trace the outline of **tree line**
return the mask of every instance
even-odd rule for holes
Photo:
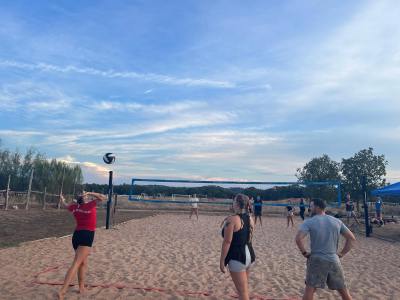
[[[312,159],[301,168],[297,169],[296,177],[301,181],[313,181],[336,180],[341,180],[341,191],[344,198],[344,193],[349,192],[354,200],[355,198],[359,207],[359,200],[363,199],[363,178],[365,178],[365,186],[367,194],[374,189],[384,186],[386,183],[385,177],[386,173],[386,167],[388,163],[384,155],[380,155],[374,154],[374,148],[370,148],[361,150],[349,158],[344,158],[339,162],[332,159],[326,154]],[[334,187],[326,186],[310,186],[305,189],[305,197],[312,195],[326,199],[332,199],[336,192]]]
[[[258,189],[254,187],[245,188],[235,187],[223,187],[215,185],[210,185],[198,187],[182,187],[159,185],[134,185],[133,194],[138,195],[143,193],[147,195],[156,197],[160,195],[168,197],[172,196],[173,194],[190,195],[207,195],[207,198],[222,198],[226,199],[231,198],[238,193],[243,193],[251,197],[255,198],[259,195],[262,199],[269,200],[275,200],[291,198],[297,198],[304,197],[304,188],[298,185],[294,185],[275,187],[268,189]],[[85,184],[85,190],[102,193],[106,193],[108,190],[108,185],[92,183],[90,184]],[[114,185],[113,192],[117,194],[121,194],[126,195],[131,193],[131,185],[127,184],[122,184],[120,185]]]
[[[297,169],[296,176],[299,182],[332,181],[340,181],[342,200],[348,191],[358,204],[363,195],[362,181],[364,176],[366,180],[366,191],[369,192],[374,189],[385,185],[386,167],[388,163],[384,155],[380,155],[374,154],[373,148],[367,148],[359,151],[349,158],[344,158],[339,162],[333,160],[326,154],[312,159],[301,168]],[[143,193],[153,196],[160,194],[167,196],[174,194],[201,194],[206,195],[210,198],[230,198],[240,192],[245,194],[254,198],[258,196],[266,200],[277,200],[289,198],[323,198],[329,202],[333,202],[337,201],[337,187],[327,185],[319,186],[311,185],[307,186],[294,184],[296,185],[278,186],[264,190],[253,187],[247,188],[226,188],[218,186],[186,187],[175,187],[159,185],[135,185],[134,190],[134,194],[139,194]],[[86,189],[98,192],[106,192],[109,186],[92,183],[84,185]],[[114,192],[118,194],[130,194],[131,185],[126,184],[114,186]]]
[[[71,194],[83,189],[96,192],[107,193],[108,188],[106,184],[87,183],[83,185],[84,179],[80,165],[70,165],[55,159],[47,159],[45,155],[32,148],[28,149],[24,155],[18,151],[12,151],[0,148],[0,190],[7,187],[8,177],[11,176],[10,189],[18,191],[27,191],[32,170],[33,170],[32,190],[43,191],[46,186],[48,193],[59,194],[62,185],[64,194]],[[339,162],[333,160],[326,154],[312,159],[301,168],[297,169],[296,176],[299,182],[320,181],[342,181],[341,190],[343,197],[345,192],[350,192],[353,198],[359,200],[363,197],[362,178],[366,178],[366,186],[367,192],[386,184],[385,178],[387,162],[384,155],[375,154],[373,148],[367,148],[359,151],[349,158],[344,158]],[[236,193],[241,192],[254,198],[258,196],[266,200],[276,200],[288,198],[305,198],[319,197],[331,201],[336,201],[337,191],[334,186],[306,186],[295,184],[286,186],[279,186],[267,189],[260,189],[255,187],[243,188],[237,187],[233,188],[213,185],[197,187],[179,187],[160,185],[135,185],[134,194],[146,194],[152,196],[162,195],[167,196],[174,194],[197,194],[206,195],[210,198],[232,198]],[[114,185],[114,193],[121,194],[129,194],[132,186],[128,184]]]
[[[0,189],[7,189],[8,180],[10,175],[10,189],[16,191],[27,191],[31,175],[33,169],[32,186],[32,190],[43,191],[46,187],[48,193],[59,194],[63,185],[63,193],[68,194],[74,193],[74,191],[82,188],[83,180],[83,176],[82,171],[79,165],[72,166],[63,162],[54,159],[48,160],[45,155],[32,148],[28,149],[25,154],[17,150],[13,152],[7,149],[0,148]]]

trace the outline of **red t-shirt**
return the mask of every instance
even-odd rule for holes
[[[68,210],[72,212],[76,220],[77,225],[75,230],[86,230],[95,231],[96,227],[96,200],[92,200],[92,201],[80,205],[76,204],[72,204],[68,206]]]

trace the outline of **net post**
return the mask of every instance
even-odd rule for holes
[[[8,210],[9,201],[9,197],[10,185],[11,175],[8,176],[8,181],[6,193],[5,204],[5,210]]]
[[[341,195],[341,182],[339,181],[337,185],[338,193],[338,209],[339,207],[340,209],[342,200]]]
[[[113,182],[112,184],[113,178],[113,171],[109,171],[109,179],[108,196],[107,206],[106,221],[106,229],[109,229],[110,227],[110,212],[112,199],[113,189]]]
[[[363,176],[362,179],[362,187],[364,199],[363,198],[364,211],[365,223],[365,227],[366,237],[370,237],[371,229],[370,223],[369,220],[369,213],[367,199],[367,180],[366,176]]]
[[[129,200],[132,200],[133,199],[134,187],[135,179],[132,179],[130,190],[129,196]]]

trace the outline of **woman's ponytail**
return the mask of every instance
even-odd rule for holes
[[[80,195],[78,196],[77,197],[77,204],[82,205],[84,202],[83,197],[84,196]]]

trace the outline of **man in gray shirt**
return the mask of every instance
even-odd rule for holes
[[[331,216],[325,214],[326,203],[320,199],[313,199],[311,202],[311,209],[314,216],[310,219],[307,219],[300,227],[296,237],[296,243],[302,254],[307,260],[306,288],[304,293],[303,300],[312,300],[315,292],[317,288],[324,288],[326,283],[330,289],[338,291],[343,299],[348,300],[352,299],[346,287],[342,267],[339,259],[349,252],[353,245],[355,238],[352,232],[346,227],[342,221]],[[310,233],[311,249],[311,254],[306,250],[303,240]],[[344,248],[338,253],[338,246],[340,235],[343,235],[346,240]]]

